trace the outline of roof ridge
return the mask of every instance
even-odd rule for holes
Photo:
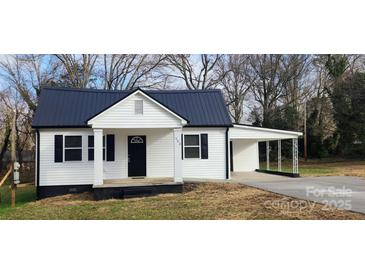
[[[99,93],[110,93],[123,92],[128,93],[132,91],[130,90],[113,90],[101,89],[83,88],[77,88],[59,87],[53,87],[45,86],[41,88],[43,89],[41,90],[51,90],[56,91],[75,92],[80,92]]]
[[[144,92],[151,93],[201,93],[216,92],[220,92],[220,90],[218,89],[208,89],[202,90],[204,89],[194,90],[187,90],[189,89],[183,90],[171,90],[167,89],[169,90],[143,90]]]
[[[114,90],[102,89],[84,88],[80,88],[60,87],[46,86],[42,86],[41,89],[44,90],[54,90],[70,92],[70,91],[75,92],[80,92],[101,93],[118,93],[116,92],[123,93],[121,92],[128,93],[135,91],[133,90]],[[143,89],[141,90],[147,93],[198,93],[217,92],[221,92],[221,90],[219,89],[201,89],[197,90],[179,89],[173,90],[175,89],[159,90],[145,90]]]

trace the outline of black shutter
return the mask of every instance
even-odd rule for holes
[[[54,161],[57,162],[63,162],[63,135],[55,135],[54,142]]]
[[[185,135],[181,134],[181,159],[184,159],[184,152],[183,154],[184,150],[183,152],[184,148],[184,136]]]
[[[114,135],[107,135],[107,161],[114,161],[115,159],[115,139]]]
[[[95,136],[92,135],[88,136],[88,159],[89,161],[93,161],[94,159],[94,137]]]
[[[201,159],[208,159],[208,134],[201,134]]]

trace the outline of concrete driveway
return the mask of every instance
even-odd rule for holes
[[[240,173],[232,173],[232,182],[241,183],[250,186],[276,193],[301,199],[315,201],[330,206],[334,206],[343,209],[350,210],[362,213],[365,213],[365,180],[359,177],[341,176],[308,177],[294,178],[255,172],[244,172]]]

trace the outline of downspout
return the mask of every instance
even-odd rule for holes
[[[40,173],[40,136],[38,128],[36,131],[36,195],[38,200],[39,193],[39,189],[40,181],[39,183]]]
[[[226,143],[226,158],[225,156],[226,162],[226,179],[229,179],[230,176],[229,175],[230,170],[229,167],[229,136],[228,138],[229,126],[228,128],[227,126],[225,135]]]

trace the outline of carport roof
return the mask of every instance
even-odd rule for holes
[[[291,139],[300,137],[303,134],[300,132],[298,132],[283,130],[274,129],[258,127],[251,126],[239,124],[234,124],[230,131],[230,139],[243,139],[261,141],[279,140],[286,139]]]

